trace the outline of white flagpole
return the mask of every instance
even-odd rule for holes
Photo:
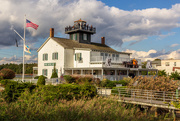
[[[24,35],[23,48],[23,71],[22,78],[22,82],[24,82],[24,59],[25,51],[24,53],[25,43],[25,31],[26,27],[25,29],[26,25],[26,16],[25,14],[24,21]]]

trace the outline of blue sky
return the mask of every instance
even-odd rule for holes
[[[152,60],[157,58],[164,59],[174,58],[175,59],[180,59],[180,22],[180,4],[179,0],[30,0],[5,0],[7,1],[0,0],[0,18],[1,16],[0,25],[0,64],[5,63],[22,63],[22,39],[12,31],[12,27],[14,28],[23,36],[24,15],[28,16],[26,18],[39,25],[38,31],[31,28],[26,28],[26,43],[31,49],[32,54],[26,53],[25,63],[30,63],[37,62],[37,53],[36,51],[49,36],[49,28],[55,28],[55,37],[61,37],[66,38],[69,36],[64,34],[64,28],[69,25],[73,25],[73,22],[81,18],[97,28],[97,33],[92,38],[92,42],[100,42],[100,38],[105,35],[106,39],[106,44],[119,51],[130,52],[132,53],[132,57],[139,58],[143,60]],[[18,41],[19,48],[15,46],[15,37]]]

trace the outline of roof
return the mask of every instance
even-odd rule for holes
[[[73,22],[85,22],[87,21],[81,20],[81,18],[78,20]]]
[[[126,54],[130,54],[132,53],[119,52],[106,45],[100,44],[102,43],[97,43],[91,42],[90,44],[80,43],[74,40],[62,38],[53,37],[50,39],[52,39],[62,46],[67,49],[89,49],[95,51],[102,51],[106,52],[119,53]],[[39,51],[47,42],[50,38],[49,37],[37,51]]]

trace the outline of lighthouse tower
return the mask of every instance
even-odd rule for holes
[[[91,35],[95,34],[96,32],[96,28],[91,25],[87,24],[86,21],[79,19],[80,20],[74,21],[74,25],[72,26],[67,26],[65,29],[65,33],[68,34],[69,34],[69,38],[72,40],[78,41],[79,43],[83,43],[90,44],[91,42]]]

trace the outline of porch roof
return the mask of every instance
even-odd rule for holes
[[[137,71],[156,71],[159,69],[153,69],[139,68],[116,68],[110,67],[112,68],[106,67],[85,67],[81,68],[64,68],[64,70],[100,70],[104,69],[105,70],[124,70]]]

